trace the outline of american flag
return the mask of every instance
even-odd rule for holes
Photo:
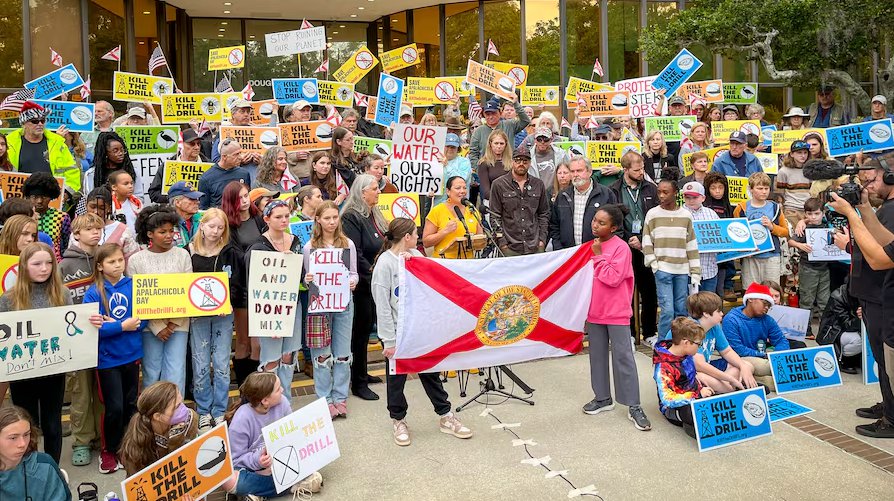
[[[89,101],[91,94],[92,96],[91,83],[91,78],[89,74],[87,79],[84,83],[80,90],[80,96],[83,101]]]
[[[335,108],[336,107],[329,105],[331,106],[327,106],[328,110],[326,119],[324,120],[328,123],[333,127],[337,127],[341,125],[342,120],[341,116]]]
[[[104,60],[116,61],[120,61],[120,57],[121,45],[119,45],[109,51],[100,58]]]
[[[306,18],[302,20],[301,28],[299,29],[309,29],[314,27],[311,23],[306,20]]]
[[[471,95],[468,110],[468,118],[471,122],[471,120],[480,119],[483,112],[482,108],[474,96]]]
[[[492,39],[488,39],[488,46],[487,53],[489,54],[493,54],[497,56],[499,56],[500,55],[494,43],[493,43]]]
[[[242,90],[241,92],[243,96],[243,98],[249,101],[251,101],[255,94],[252,87],[250,83],[248,83]]]
[[[217,84],[215,87],[215,92],[222,93],[228,93],[234,91],[231,85],[231,83],[228,77],[224,76]]]
[[[153,75],[155,70],[162,67],[166,67],[167,65],[166,59],[160,46],[156,46],[152,53],[148,62],[148,68],[150,75]]]
[[[601,77],[604,76],[604,71],[601,64],[597,58],[594,63],[593,70],[593,72]]]
[[[329,69],[329,61],[327,57],[318,67],[314,72],[315,73],[328,73]]]
[[[0,110],[20,112],[25,102],[33,98],[35,94],[35,89],[20,89],[7,96],[0,104]]]
[[[50,46],[51,54],[51,63],[56,66],[58,67],[62,67],[63,65],[62,57],[51,47]]]

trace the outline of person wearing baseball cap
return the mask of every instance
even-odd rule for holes
[[[532,177],[540,179],[545,186],[553,186],[556,170],[559,165],[568,161],[569,157],[568,153],[564,150],[553,144],[553,132],[551,128],[547,127],[537,127],[534,132],[534,143],[529,151],[532,161],[528,173]]]
[[[262,187],[253,189],[249,192],[249,198],[251,203],[257,206],[259,210],[263,211],[265,206],[272,200],[280,197],[280,192],[267,189]]]
[[[202,139],[193,127],[187,127],[181,131],[183,142],[179,152],[171,156],[169,160],[188,162],[202,162],[209,163],[210,159],[202,151]],[[154,203],[166,204],[170,202],[168,195],[162,193],[164,174],[163,166],[158,168],[147,191],[150,199]],[[167,138],[170,140],[176,140],[176,138]]]
[[[710,220],[719,219],[718,214],[713,210],[707,207],[703,206],[705,199],[705,189],[701,182],[695,181],[690,181],[683,185],[681,192],[684,200],[684,208],[691,214],[693,221]],[[699,253],[702,279],[697,290],[702,291],[714,292],[717,286],[718,268],[716,253]]]
[[[801,107],[791,107],[786,114],[782,115],[783,126],[783,130],[798,130],[805,129],[805,121],[809,116]]]
[[[448,132],[446,139],[446,147],[443,161],[444,169],[442,182],[445,183],[449,179],[456,176],[460,177],[465,181],[467,186],[471,186],[472,176],[472,168],[468,158],[457,155],[461,146],[461,141],[459,136],[452,132]],[[446,190],[442,190],[442,194],[434,196],[432,206],[445,202],[447,198]]]
[[[413,124],[415,120],[413,110],[410,106],[402,105],[400,109],[399,123],[408,124]]]
[[[497,243],[504,256],[524,255],[543,252],[548,241],[548,232],[550,204],[545,182],[530,173],[538,169],[531,167],[532,156],[528,148],[522,146],[513,151],[512,164],[509,174],[499,177],[492,183],[489,206],[491,222],[497,235]],[[540,131],[551,143],[552,131],[545,128]]]
[[[197,191],[191,183],[186,181],[178,181],[172,185],[168,192],[169,205],[174,209],[179,217],[179,223],[174,229],[173,233],[174,245],[178,247],[186,247],[198,230],[201,216],[199,213],[199,200],[205,195],[202,191]]]
[[[747,177],[754,173],[763,172],[762,165],[756,156],[746,151],[747,135],[741,131],[733,131],[729,137],[729,151],[720,153],[715,159],[713,164],[712,171],[717,172],[727,176]]]
[[[468,156],[471,165],[476,166],[487,145],[490,134],[497,129],[502,130],[510,140],[508,147],[512,147],[514,138],[527,127],[531,120],[519,103],[517,97],[514,93],[510,101],[515,111],[515,118],[508,119],[502,118],[502,112],[499,99],[495,96],[486,103],[483,110],[484,119],[482,124],[474,130],[470,139],[470,146]]]
[[[310,153],[306,151],[296,151],[287,153],[288,169],[299,179],[303,179],[310,176],[312,168],[311,169]],[[305,100],[300,100],[295,103],[283,106],[283,117],[285,122],[290,123],[298,123],[311,121],[312,111],[312,105]]]
[[[681,116],[686,115],[688,111],[685,100],[683,97],[675,95],[671,97],[668,101],[668,116]]]
[[[230,117],[230,123],[227,125],[238,127],[253,127],[252,118],[253,111],[251,102],[243,98],[238,98],[229,103]],[[240,154],[238,161],[238,165],[244,167],[250,177],[251,182],[254,182],[262,154],[257,151],[245,151]],[[213,141],[211,153],[211,160],[214,162],[219,162],[221,158],[220,146],[221,140],[219,131]],[[279,122],[278,117],[278,104],[274,101],[269,123],[266,125],[272,127],[277,127]]]
[[[894,119],[894,114],[887,113],[887,98],[883,95],[875,95],[871,101],[871,111],[870,115],[864,118],[864,122],[875,120],[879,120],[887,118],[891,118]]]
[[[33,101],[26,101],[22,107],[19,116],[21,127],[9,133],[6,138],[8,159],[15,171],[29,173],[46,172],[58,177],[64,177],[67,190],[77,191],[81,190],[81,170],[66,144],[63,136],[47,130],[45,126],[49,111]]]
[[[739,110],[736,105],[729,104],[722,107],[722,120],[727,121],[737,120],[741,119]]]
[[[836,126],[846,125],[850,123],[850,118],[845,107],[835,101],[834,87],[825,83],[817,86],[817,101],[811,104],[807,110],[808,116],[807,126],[815,128],[826,128]]]

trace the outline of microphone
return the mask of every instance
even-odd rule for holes
[[[463,215],[462,211],[459,206],[454,206],[454,211],[458,219],[461,223],[465,231],[465,235],[469,246],[471,249],[471,235],[467,224]]]
[[[854,175],[863,170],[873,170],[874,167],[847,166],[840,162],[834,159],[810,159],[803,166],[803,173],[805,177],[811,180],[833,180],[846,175]]]

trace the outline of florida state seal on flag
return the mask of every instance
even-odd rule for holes
[[[407,258],[401,271],[398,293],[399,303],[396,348],[391,367],[395,373],[434,372],[511,364],[542,358],[566,356],[581,351],[586,318],[590,303],[593,275],[592,252],[588,244],[575,248],[542,254],[485,260],[452,260],[417,257]]]

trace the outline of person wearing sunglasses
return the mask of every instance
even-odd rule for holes
[[[81,189],[81,171],[66,144],[64,137],[46,129],[46,123],[49,112],[43,107],[32,101],[26,101],[18,117],[23,128],[12,131],[7,137],[8,156],[14,170],[27,173],[46,172],[58,177],[64,177],[66,189],[75,192]]]

